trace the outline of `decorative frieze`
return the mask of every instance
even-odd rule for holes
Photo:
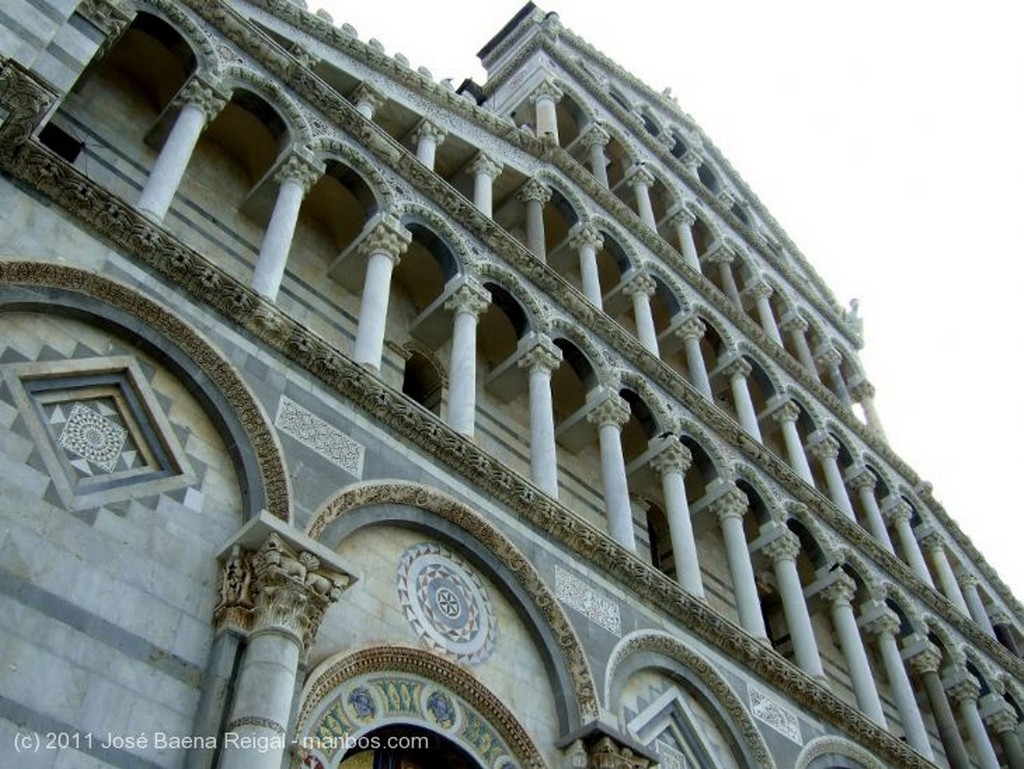
[[[592,622],[618,637],[622,635],[620,608],[618,604],[600,593],[594,588],[572,573],[556,565],[555,570],[555,595],[559,600],[585,617]]]
[[[791,741],[799,745],[804,745],[798,718],[793,712],[772,698],[769,694],[751,683],[748,687],[751,711],[754,717]]]
[[[356,478],[362,478],[365,447],[338,429],[282,394],[279,402],[274,425],[283,433],[288,435]]]

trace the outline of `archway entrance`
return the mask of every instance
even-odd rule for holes
[[[483,769],[465,750],[441,735],[413,725],[396,724],[382,727],[367,734],[357,746],[347,752],[340,762],[338,769]]]

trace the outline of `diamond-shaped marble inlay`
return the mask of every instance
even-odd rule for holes
[[[58,439],[58,444],[65,449],[94,464],[109,473],[113,472],[125,446],[127,432],[120,426],[96,411],[81,403],[74,403]]]

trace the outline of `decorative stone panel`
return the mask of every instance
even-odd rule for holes
[[[362,478],[364,446],[311,412],[285,396],[281,396],[275,420],[275,426],[281,432],[291,437],[345,471],[357,478]]]
[[[560,601],[617,637],[621,637],[621,617],[619,605],[602,594],[571,572],[555,566],[555,594]]]
[[[752,713],[756,719],[764,723],[796,744],[803,745],[803,741],[797,716],[762,690],[754,685],[749,685],[748,688]]]

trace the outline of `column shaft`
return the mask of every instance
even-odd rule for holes
[[[555,146],[559,144],[556,105],[555,100],[547,94],[537,96],[536,105],[537,138],[549,138]]]
[[[637,290],[632,293],[632,300],[635,320],[637,327],[638,339],[644,347],[656,357],[660,356],[657,334],[650,302],[650,296],[643,291]]]
[[[738,288],[732,270],[729,260],[718,260],[720,278],[723,285],[723,292],[737,305],[741,305],[742,303]]]
[[[909,564],[917,576],[929,586],[934,587],[931,576],[920,549],[919,545],[908,517],[901,517],[895,518],[895,525],[902,549]]]
[[[964,745],[954,716],[951,709],[938,672],[930,670],[921,672],[921,676],[925,689],[939,733],[950,769],[971,769],[971,763]]]
[[[602,467],[602,478],[604,491],[608,530],[614,540],[631,551],[635,551],[635,542],[632,519],[632,511],[629,499],[628,486],[621,444],[620,425],[605,422],[599,426],[599,438]]]
[[[591,173],[603,187],[608,188],[609,184],[607,169],[607,159],[605,155],[604,146],[597,142],[589,144],[589,161]]]
[[[855,696],[859,707],[872,721],[885,728],[886,722],[882,706],[864,646],[851,605],[847,602],[833,601],[831,605],[831,616],[839,638],[842,651],[850,674]]]
[[[797,665],[805,672],[820,679],[825,678],[814,634],[795,563],[792,559],[780,559],[775,566],[775,573],[783,600],[783,608],[790,631]]]
[[[196,104],[184,103],[151,171],[139,199],[138,209],[149,218],[157,222],[162,221],[177,191],[199,138],[206,124],[206,112]]]
[[[967,605],[943,546],[939,543],[931,548],[930,552],[938,574],[943,594],[965,614],[969,614]]]
[[[957,703],[961,723],[966,725],[970,741],[973,747],[973,752],[983,769],[1000,769],[1000,765],[979,712],[976,699],[964,698]]]
[[[641,180],[633,184],[636,201],[638,216],[642,222],[655,231],[657,227],[650,196],[650,190],[648,185]]]
[[[813,486],[814,482],[812,473],[804,451],[795,420],[783,419],[780,424],[789,460],[791,466],[798,475],[809,484]]]
[[[894,697],[908,744],[929,761],[934,761],[934,756],[924,723],[895,638],[889,630],[878,634],[879,646],[888,681]]]
[[[396,259],[388,253],[378,251],[370,254],[367,265],[365,281],[361,298],[357,331],[353,352],[354,362],[367,364],[372,367],[379,370],[382,360],[384,340],[390,292],[391,277]]]
[[[759,442],[763,441],[756,414],[747,384],[746,376],[736,372],[730,378],[730,386],[740,423],[744,430]]]
[[[603,302],[603,297],[599,279],[599,275],[594,246],[588,243],[580,244],[579,251],[580,267],[583,292],[590,301],[598,308],[602,308]]]
[[[759,639],[768,640],[766,632],[748,547],[742,521],[742,516],[748,504],[745,498],[739,490],[734,490],[715,503],[714,512],[718,515],[735,596],[740,624],[749,634]]]
[[[448,412],[450,426],[461,434],[471,438],[474,434],[475,422],[476,382],[476,347],[477,315],[470,311],[458,311],[454,319],[449,380],[449,389]]]
[[[531,369],[529,376],[529,389],[531,436],[530,454],[531,478],[537,486],[554,498],[558,499],[557,460],[551,386],[551,370],[540,367]]]
[[[493,177],[485,171],[479,171],[474,176],[474,204],[486,217],[492,217],[493,213]]]
[[[692,226],[685,221],[681,221],[677,223],[677,236],[679,241],[681,252],[685,262],[695,270],[701,272],[699,259],[692,231]]]
[[[691,378],[691,384],[709,400],[713,398],[712,390],[700,346],[699,338],[687,335],[684,339],[684,345],[688,368]]]
[[[542,261],[546,260],[546,249],[543,216],[543,203],[535,198],[526,201],[526,230],[527,248],[532,252]]]
[[[677,578],[684,590],[703,600],[704,594],[698,556],[685,489],[685,483],[683,473],[677,469],[662,473],[662,486],[672,545]]]
[[[890,539],[889,534],[877,502],[872,486],[862,486],[858,490],[862,506],[865,512],[869,531],[888,551],[895,554],[895,550]]]
[[[254,270],[253,289],[272,300],[275,300],[282,281],[301,205],[305,192],[304,185],[299,181],[288,178],[281,182],[273,213],[264,237]]]
[[[963,592],[969,611],[971,617],[984,631],[988,635],[994,639],[996,638],[995,632],[978,590],[977,583],[972,579],[963,581]]]
[[[756,305],[760,321],[762,328],[769,337],[779,345],[783,346],[783,341],[771,307],[769,298],[766,296],[757,296]]]

